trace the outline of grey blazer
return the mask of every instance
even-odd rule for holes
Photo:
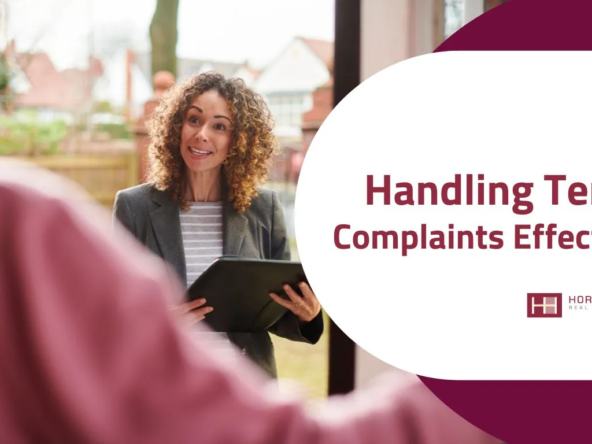
[[[186,283],[186,264],[180,225],[179,204],[171,200],[168,193],[157,190],[147,183],[120,191],[116,195],[113,213],[113,219],[119,221],[142,243],[150,250],[172,265],[182,283]],[[252,200],[252,204],[243,214],[236,212],[230,202],[225,201],[223,208],[223,254],[248,258],[290,260],[290,252],[282,207],[275,191],[260,189],[260,194]],[[273,346],[268,332],[260,333],[230,333],[229,339],[266,372],[272,377],[277,377],[277,372]],[[291,340],[315,344],[318,341],[324,329],[322,313],[306,325],[300,325],[296,316],[289,312],[269,330],[275,334]]]

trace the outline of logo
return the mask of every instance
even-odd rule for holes
[[[551,317],[553,318],[562,317],[562,293],[528,293],[527,296],[528,300],[527,309],[527,317],[546,318]]]

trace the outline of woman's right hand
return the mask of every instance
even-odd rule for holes
[[[180,317],[184,325],[191,326],[201,321],[205,318],[205,315],[213,311],[213,307],[203,305],[207,302],[204,298],[200,298],[180,305],[173,308],[173,312]]]

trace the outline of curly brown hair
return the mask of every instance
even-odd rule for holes
[[[189,209],[189,202],[185,197],[188,184],[185,164],[180,153],[181,131],[189,108],[195,97],[213,89],[228,101],[233,125],[232,141],[229,154],[223,165],[223,176],[226,182],[228,202],[232,202],[236,212],[243,213],[250,206],[252,198],[258,194],[257,186],[265,182],[268,175],[272,156],[277,153],[278,146],[276,136],[272,133],[274,121],[263,97],[247,87],[242,79],[234,78],[227,79],[219,73],[209,72],[193,76],[183,84],[174,86],[164,94],[147,125],[151,141],[148,150],[150,162],[147,179],[155,188],[169,192],[174,201],[180,202],[182,209]]]

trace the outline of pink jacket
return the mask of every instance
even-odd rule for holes
[[[324,443],[424,443],[483,444],[499,442],[455,415],[414,377],[384,379],[371,390],[329,400],[319,411],[305,410],[298,400],[277,394],[255,368],[238,356],[235,362],[220,360],[205,347],[195,343],[173,318],[170,309],[173,295],[182,292],[171,283],[170,270],[123,233],[112,234],[109,215],[93,205],[47,194],[59,194],[51,176],[0,164],[0,442],[7,443],[204,443],[269,444]]]

